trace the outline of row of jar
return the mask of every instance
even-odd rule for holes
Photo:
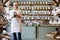
[[[56,24],[60,24],[60,20],[56,21],[57,20],[51,21],[50,19],[49,24],[53,24],[51,25]]]
[[[45,15],[43,14],[47,15],[48,13],[48,15],[52,13],[48,12],[44,11],[46,12],[32,12],[32,13],[25,11],[27,12],[23,12],[23,14],[27,15],[25,14],[32,15]]]
[[[38,26],[42,25],[43,21],[25,21],[25,25],[28,26]]]
[[[22,6],[20,7],[19,8],[19,9],[24,10],[51,10],[53,8],[49,6]]]
[[[48,16],[23,16],[23,19],[28,19],[26,20],[33,19],[43,19],[50,20],[50,17]]]
[[[22,4],[40,4],[38,5],[42,4],[46,4],[45,5],[49,4],[53,4],[53,2],[45,1],[21,1],[17,2],[21,5]]]
[[[25,25],[28,26],[39,26],[43,25],[43,21],[25,21]],[[54,22],[50,21],[48,23],[48,24],[55,25],[60,25],[60,19],[57,23],[57,21],[52,21]]]

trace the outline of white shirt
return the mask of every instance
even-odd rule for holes
[[[12,34],[14,32],[20,32],[20,29],[21,25],[20,27],[21,23],[20,19],[14,18],[12,18],[11,23],[11,30]]]
[[[14,14],[14,12],[22,12],[20,10],[16,10],[18,11],[14,10],[9,11],[12,13],[10,13],[11,25],[11,33],[18,32],[20,32],[21,22],[22,21],[18,18],[17,17],[13,18],[12,18]]]
[[[5,16],[9,21],[10,17],[10,12],[9,7],[5,7],[6,14]]]
[[[19,13],[22,11],[18,9],[19,10],[14,10],[13,8],[10,12],[10,19],[14,16],[14,12]]]

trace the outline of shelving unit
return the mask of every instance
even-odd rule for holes
[[[28,24],[24,26],[29,26],[30,27],[30,26],[34,26],[35,27],[35,31],[36,31],[36,40],[38,36],[37,35],[38,35],[38,25],[39,27],[44,26],[45,27],[45,25],[47,30],[49,30],[49,29],[47,29],[47,25],[48,27],[54,27],[54,28],[60,26],[60,24],[49,24],[49,21],[52,20],[54,21],[55,18],[54,17],[52,13],[53,5],[55,4],[53,2],[49,2],[49,1],[19,1],[18,3],[19,3],[19,8],[20,8],[20,10],[22,10],[23,13],[23,19],[26,23],[25,24]],[[45,28],[43,28],[45,30]],[[47,12],[47,11],[49,11]],[[52,28],[52,29],[54,29]],[[50,28],[51,29],[51,28]],[[45,31],[44,31],[45,32]]]
[[[26,23],[25,22],[26,26],[34,26],[35,28],[36,34],[35,32],[36,38],[37,40],[38,34],[38,32],[37,34],[38,30],[38,26],[42,26],[43,23],[47,21],[48,25],[49,24],[50,16],[54,16],[53,15],[51,12],[51,11],[53,8],[52,9],[53,2],[43,1],[45,2],[41,1],[20,1],[18,2],[19,4],[20,11],[21,9],[23,13],[23,19]],[[39,23],[39,21],[40,21],[40,22]],[[37,22],[38,22],[38,23],[37,24]]]
[[[45,2],[41,1],[19,1],[18,4],[19,2],[19,7],[21,11],[22,9],[24,17],[23,18],[25,20],[32,21],[30,20],[34,21],[33,20],[39,21],[37,20],[48,20],[48,18],[43,18],[43,16],[52,16],[52,13],[50,11],[54,8],[52,8],[53,2],[43,1]],[[45,11],[44,13],[42,12],[36,12],[39,11]],[[28,17],[25,18],[26,15]],[[39,16],[37,17],[33,17],[35,16]],[[42,18],[39,17],[40,16],[42,16]],[[49,11],[49,12],[45,12],[47,11]],[[14,2],[15,2],[15,1],[14,0]],[[29,11],[31,12],[28,12]],[[35,11],[35,12],[34,13],[34,11]],[[29,18],[29,16],[30,16],[30,17]]]

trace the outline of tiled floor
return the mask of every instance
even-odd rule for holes
[[[21,39],[24,40],[35,40],[33,39]]]
[[[43,39],[37,38],[39,39],[21,39],[24,40],[45,40],[47,39]],[[48,38],[47,40],[52,40]]]
[[[37,40],[35,39],[21,39],[24,40]],[[47,40],[45,39],[36,39],[39,40]],[[52,39],[47,39],[50,40]]]

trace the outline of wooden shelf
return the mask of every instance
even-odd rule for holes
[[[24,21],[27,20],[33,20],[38,21],[43,20],[41,21],[47,20],[49,19],[23,19]]]
[[[43,1],[19,1],[19,3],[18,1],[19,5],[53,5],[53,2]],[[14,2],[15,2],[15,1],[14,0]],[[13,3],[13,2],[12,1],[12,3]]]
[[[48,25],[42,25],[40,26],[44,26],[55,27],[60,27],[60,24],[56,24],[52,25],[50,24],[46,24]]]
[[[54,5],[52,4],[19,4],[20,6],[23,5],[31,5],[29,6],[36,5]]]
[[[24,14],[22,15],[29,16],[54,16],[51,14]]]
[[[36,11],[34,10],[39,11],[48,11],[49,10],[49,11],[53,9],[35,9],[33,10]],[[31,10],[32,12],[32,9],[19,9],[22,10]]]

